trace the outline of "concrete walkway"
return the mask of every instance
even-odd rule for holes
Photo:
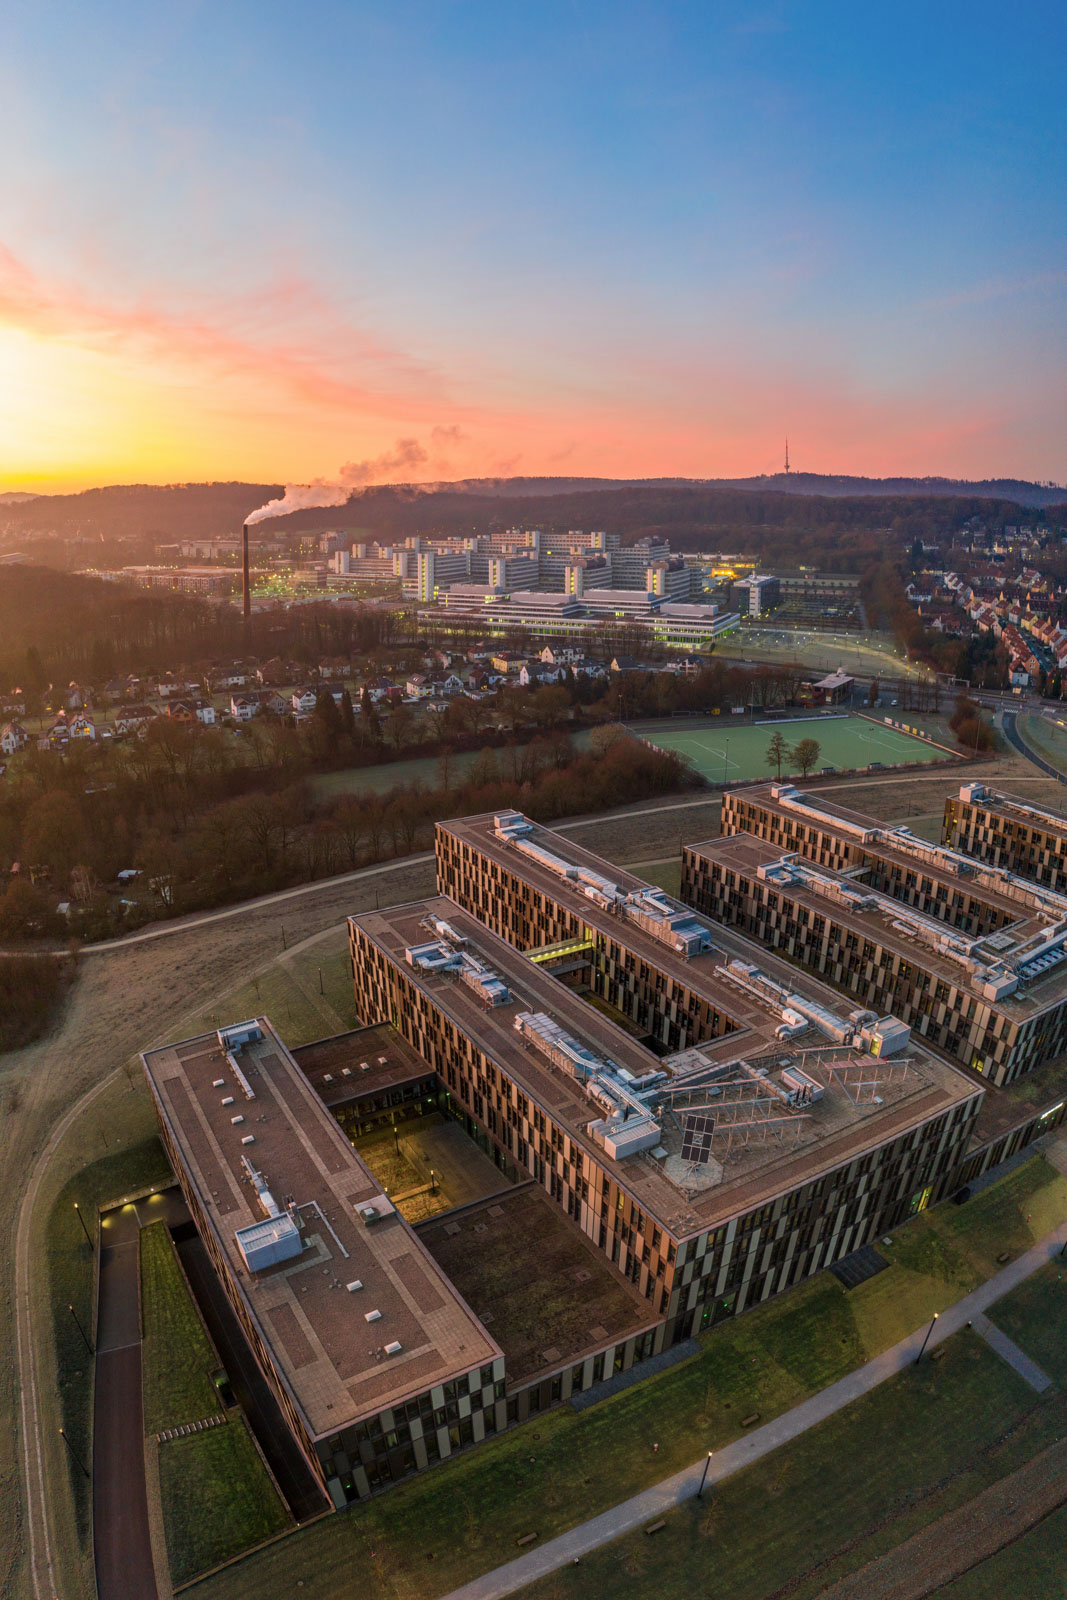
[[[1009,1365],[1039,1394],[1051,1386],[1053,1380],[1004,1333],[990,1322],[984,1314],[980,1314],[973,1319],[974,1329],[993,1350]]]
[[[685,1470],[454,1591],[441,1600],[497,1600],[608,1543],[655,1520],[696,1493],[704,1466],[703,1458]],[[931,1324],[927,1325],[800,1405],[715,1452],[707,1475],[708,1488],[752,1464],[831,1416],[914,1363]],[[941,1313],[930,1332],[927,1351],[979,1318],[989,1307],[1054,1258],[1067,1242],[1067,1227],[1062,1226],[971,1293]],[[1010,1340],[1004,1341],[1047,1386],[1049,1380]],[[1009,1359],[991,1337],[992,1348]],[[1032,1377],[1017,1367],[1028,1383]]]

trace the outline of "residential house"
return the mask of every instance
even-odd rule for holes
[[[213,682],[216,688],[233,690],[246,687],[250,680],[247,670],[235,664],[229,667],[221,669],[213,675]]]
[[[314,711],[317,699],[317,691],[314,687],[306,686],[294,691],[290,697],[289,705],[291,710],[298,715],[309,715]]]
[[[410,676],[407,680],[405,686],[405,692],[409,698],[421,699],[430,697],[434,691],[431,681],[427,675],[418,673]]]
[[[29,741],[29,735],[21,723],[17,721],[10,721],[0,731],[0,751],[9,756],[14,754],[25,746]]]
[[[260,709],[258,699],[250,696],[233,694],[230,698],[230,714],[238,722],[250,722]]]
[[[168,673],[157,685],[157,692],[160,700],[168,700],[184,696],[188,690],[188,685],[181,680]]]
[[[113,728],[118,735],[132,732],[142,733],[158,714],[154,707],[142,703],[121,708],[116,714]]]

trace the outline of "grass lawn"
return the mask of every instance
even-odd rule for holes
[[[141,1301],[143,1334],[142,1372],[145,1433],[151,1434],[205,1417],[223,1409],[210,1375],[218,1363],[185,1284],[165,1223],[160,1221],[140,1230]]]
[[[647,863],[636,862],[631,864],[628,869],[643,879],[658,886],[674,897],[680,896],[681,880],[681,862],[680,858],[671,861]]]
[[[441,787],[442,768],[440,756],[434,755],[347,769],[314,776],[311,780],[316,798],[331,799],[341,795],[360,793],[383,794],[394,788],[416,784],[427,790]],[[480,750],[455,752],[449,766],[449,783],[453,788],[462,781],[480,754]],[[590,729],[573,729],[571,735],[574,746],[580,752],[589,747]]]
[[[347,925],[342,925],[330,939],[322,939],[300,950],[286,962],[293,979],[313,1001],[323,1000],[341,1022],[343,1030],[357,1027],[360,1021],[355,1007],[351,966],[348,946]],[[322,994],[319,990],[319,973],[321,968]]]
[[[276,960],[252,979],[222,993],[210,1008],[189,1019],[184,1026],[188,1036],[259,1015],[266,1015],[290,1048],[342,1032],[360,1025],[354,1003],[347,943],[347,928],[339,927],[330,939],[316,940],[291,955],[280,951]],[[319,993],[318,970],[321,966],[323,994]]]
[[[62,1414],[62,1426],[78,1454],[85,1460],[91,1451],[91,1360],[68,1308],[72,1305],[83,1328],[92,1327],[94,1297],[95,1261],[74,1208],[77,1201],[91,1234],[97,1235],[96,1207],[149,1184],[171,1182],[170,1168],[158,1139],[153,1136],[86,1166],[61,1189],[47,1221],[46,1256],[49,1277],[57,1391]],[[80,1537],[86,1536],[90,1517],[88,1486],[80,1473],[70,1473]]]
[[[891,1344],[995,1273],[1002,1253],[1016,1257],[1055,1228],[1067,1214],[1067,1180],[1041,1157],[1035,1157],[961,1207],[948,1202],[918,1217],[895,1233],[893,1245],[877,1247],[891,1260],[891,1267],[847,1295],[864,1346],[869,1356]]]
[[[159,1472],[169,1561],[173,1583],[181,1583],[283,1529],[290,1521],[256,1450],[242,1418],[224,1426],[163,1443],[159,1448]]]
[[[1067,1262],[1054,1261],[995,1304],[989,1312],[990,1320],[1020,1346],[1045,1372],[1062,1386],[1067,1385]]]
[[[1050,1442],[1051,1431],[1064,1422],[1062,1400],[1056,1419],[976,1337],[965,1333],[950,1341],[940,1362],[909,1370],[717,1488],[713,1499],[691,1500],[667,1516],[667,1526],[651,1541],[641,1529],[520,1592],[525,1600],[617,1600],[686,1600],[692,1596],[716,1595],[717,1600],[759,1600],[787,1585],[791,1600],[807,1600],[1011,1470],[1021,1449],[1028,1455]]]
[[[1025,744],[1060,772],[1067,773],[1067,716],[1054,720],[1031,713],[1021,713],[1017,719],[1017,731]]]
[[[826,1273],[703,1336],[699,1355],[582,1413],[560,1407],[340,1517],[315,1526],[197,1589],[211,1600],[241,1600],[259,1593],[285,1593],[291,1574],[299,1572],[322,1598],[345,1594],[354,1562],[367,1566],[367,1595],[420,1600],[446,1591],[515,1555],[514,1539],[534,1526],[544,1540],[697,1460],[701,1453],[738,1436],[740,1420],[756,1410],[766,1422],[910,1332],[994,1270],[998,1253],[1018,1254],[1067,1215],[1067,1182],[1039,1156],[963,1207],[944,1205],[896,1230],[892,1267],[848,1293]],[[1005,1369],[1011,1392],[1024,1385]]]

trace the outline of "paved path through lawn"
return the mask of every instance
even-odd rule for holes
[[[1042,1392],[1051,1386],[1052,1381],[1038,1365],[1029,1357],[1004,1333],[990,1322],[984,1314],[979,1314],[973,1320],[974,1329],[997,1354],[1009,1365],[1037,1392]]]
[[[497,1600],[625,1534],[659,1518],[696,1492],[705,1463],[703,1458],[694,1465],[445,1596],[442,1600]],[[839,1411],[915,1361],[930,1325],[925,1326],[793,1409],[714,1452],[708,1475],[709,1486],[738,1472]],[[940,1314],[929,1335],[928,1350],[977,1319],[994,1303],[1054,1258],[1067,1240],[1067,1226],[1062,1226],[983,1284]]]

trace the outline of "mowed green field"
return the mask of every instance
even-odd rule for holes
[[[776,776],[775,768],[767,763],[768,746],[774,734],[780,732],[790,748],[803,738],[815,738],[821,749],[812,777],[829,767],[840,770],[865,768],[876,762],[888,767],[903,763],[926,763],[946,759],[945,749],[861,717],[816,717],[738,726],[727,717],[700,723],[698,727],[657,723],[632,725],[632,731],[658,747],[675,751],[691,760],[696,770],[710,782],[724,783]],[[787,757],[782,764],[783,779],[793,770]]]
[[[1067,718],[1052,718],[1025,712],[1017,717],[1017,731],[1025,744],[1062,773],[1067,773]]]

